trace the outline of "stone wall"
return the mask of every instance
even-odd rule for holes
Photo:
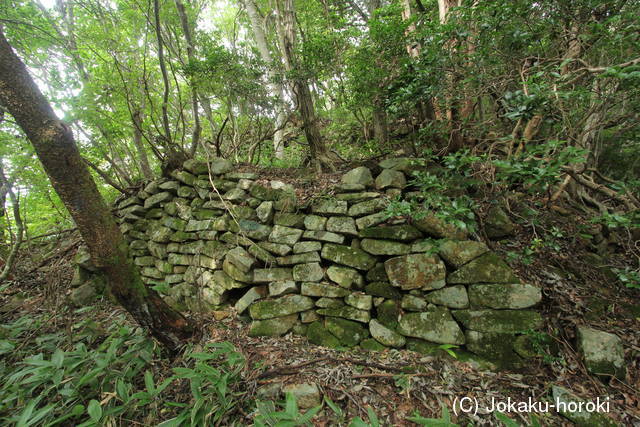
[[[120,223],[147,284],[161,290],[170,304],[181,310],[212,310],[231,303],[239,314],[251,317],[250,334],[276,336],[292,331],[307,336],[312,343],[333,347],[358,345],[371,349],[394,347],[428,352],[443,344],[453,344],[508,367],[517,366],[526,352],[526,332],[541,327],[541,315],[530,308],[542,299],[538,287],[521,283],[504,261],[481,242],[468,240],[463,232],[443,223],[433,215],[410,222],[402,218],[387,219],[384,211],[390,197],[413,195],[406,179],[420,163],[407,158],[382,161],[376,178],[368,168],[360,167],[347,172],[331,197],[318,198],[306,204],[298,203],[292,187],[274,180],[266,186],[258,184],[259,174],[238,172],[228,160],[216,159],[209,163],[190,160],[169,179],[154,180],[135,196],[118,202]]]

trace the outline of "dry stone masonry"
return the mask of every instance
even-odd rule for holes
[[[292,187],[273,180],[268,186],[258,184],[259,174],[240,172],[228,160],[216,159],[208,163],[190,160],[170,178],[150,182],[141,192],[117,203],[121,225],[147,284],[160,290],[171,305],[182,310],[212,310],[231,303],[240,315],[250,316],[250,335],[278,336],[291,331],[307,336],[312,343],[331,347],[359,345],[367,349],[406,348],[423,352],[435,351],[440,345],[455,345],[509,368],[522,363],[520,348],[528,332],[542,326],[541,315],[532,308],[541,300],[540,288],[519,281],[505,262],[482,243],[468,239],[465,233],[431,215],[412,221],[402,218],[389,218],[384,211],[390,197],[413,194],[407,182],[411,171],[421,166],[410,158],[384,160],[375,176],[369,168],[359,167],[347,172],[331,197],[318,198],[306,204],[298,203]]]

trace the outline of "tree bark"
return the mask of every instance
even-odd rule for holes
[[[280,47],[283,57],[286,71],[293,75],[293,89],[296,97],[297,107],[303,122],[303,127],[309,148],[310,161],[318,173],[325,169],[335,170],[334,163],[339,160],[335,154],[329,151],[320,133],[312,96],[307,79],[300,68],[295,52],[296,35],[295,26],[296,21],[293,0],[278,0],[276,4],[278,17],[277,24],[280,42]]]
[[[16,229],[16,238],[7,257],[1,272],[0,273],[0,283],[10,277],[11,270],[12,270],[19,250],[23,242],[25,230],[20,211],[20,203],[18,198],[13,191],[11,180],[6,178],[1,160],[0,158],[0,183],[2,187],[10,197]],[[3,196],[1,208],[4,212],[5,204],[5,200]],[[9,225],[9,220],[6,221]]]
[[[167,146],[170,148],[172,144],[172,138],[168,116],[168,101],[170,88],[168,74],[166,67],[164,56],[164,44],[162,34],[160,16],[160,6],[158,0],[154,0],[154,23],[156,34],[159,64],[163,81],[163,99],[161,108],[162,110],[162,121],[164,136]]]
[[[198,99],[197,89],[192,78],[190,82],[191,88],[192,112],[194,119],[194,127],[192,137],[192,142],[189,151],[190,156],[193,157],[197,150],[199,143],[201,132],[201,124],[199,116]],[[181,24],[187,45],[187,55],[189,62],[193,62],[195,59],[194,50],[190,27],[184,5],[181,0],[175,0],[176,8],[180,17]]]
[[[274,137],[273,142],[275,157],[282,160],[284,153],[284,128],[287,118],[284,100],[284,89],[281,83],[278,82],[277,69],[268,46],[262,20],[254,0],[243,0],[251,23],[251,26],[258,49],[263,60],[267,65],[269,84],[268,83],[269,90],[275,99],[275,110],[276,116]]]
[[[107,278],[109,291],[132,316],[170,351],[176,351],[189,339],[195,335],[196,329],[184,316],[170,308],[155,291],[146,287],[142,281],[139,270],[134,264],[126,241],[100,194],[87,168],[80,155],[69,127],[59,119],[30,76],[25,66],[15,53],[0,30],[0,102],[13,116],[32,144],[55,190],[71,215],[88,247],[94,264],[104,272]]]

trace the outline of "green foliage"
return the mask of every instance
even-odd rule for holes
[[[404,199],[395,199],[390,202],[386,210],[387,216],[407,216],[416,219],[420,219],[432,213],[444,221],[464,230],[472,231],[476,230],[476,224],[474,211],[476,205],[473,199],[466,194],[460,194],[476,184],[470,170],[470,165],[478,161],[479,157],[471,155],[466,151],[445,156],[442,160],[445,167],[435,172],[427,170],[417,170],[412,173],[413,177],[408,183],[416,189],[418,194]],[[424,161],[427,163],[435,159],[434,155],[427,153]]]
[[[287,393],[284,405],[284,410],[278,410],[274,402],[264,402],[260,401],[256,402],[257,412],[253,422],[256,427],[270,427],[274,426],[283,427],[308,426],[312,426],[311,419],[321,410],[321,406],[310,409],[304,413],[299,410],[294,394]]]
[[[550,141],[530,147],[527,152],[521,154],[505,160],[494,160],[493,164],[497,167],[496,177],[499,182],[506,186],[520,186],[530,193],[544,193],[550,191],[551,187],[559,182],[564,167],[584,161],[587,152],[560,141]]]
[[[442,405],[442,416],[439,418],[426,418],[417,413],[412,417],[407,419],[421,426],[430,427],[458,427],[459,425],[452,422],[450,414],[446,407]]]
[[[189,350],[184,355],[184,367],[174,367],[172,375],[163,375],[153,361],[159,356],[157,349],[141,330],[126,326],[120,318],[106,330],[102,330],[91,319],[72,325],[73,335],[67,336],[62,332],[38,335],[38,330],[48,324],[49,318],[33,318],[25,316],[1,327],[0,352],[4,357],[0,365],[0,416],[19,425],[50,425],[54,424],[105,425],[121,418],[163,420],[163,426],[184,424],[204,426],[219,422],[235,409],[242,395],[233,388],[239,380],[245,359],[228,343],[212,343],[205,345],[201,351]],[[169,393],[180,388],[184,393]]]
[[[613,268],[612,270],[616,275],[619,281],[628,288],[633,289],[640,289],[640,273],[637,269],[633,269],[629,267],[623,268]]]

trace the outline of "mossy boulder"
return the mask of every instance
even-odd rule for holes
[[[453,319],[448,310],[439,308],[435,310],[421,313],[409,313],[404,315],[400,318],[398,330],[402,335],[426,340],[442,344],[465,344],[465,338],[463,333],[459,326]]]
[[[312,299],[306,296],[298,295],[286,295],[281,297],[273,299],[258,301],[250,306],[249,311],[252,318],[260,320],[286,316],[292,314],[308,310],[314,307],[314,303]]]
[[[329,279],[334,282],[340,286],[348,289],[355,288],[361,288],[364,284],[364,280],[361,274],[356,270],[352,268],[332,265],[328,268],[326,272]]]
[[[346,246],[327,243],[324,246],[321,253],[322,258],[344,265],[361,270],[368,270],[375,266],[376,262],[376,258],[369,254],[359,249],[356,249]]]
[[[253,337],[260,336],[269,336],[274,337],[283,335],[289,331],[296,323],[298,318],[298,314],[291,314],[291,315],[269,319],[263,320],[254,320],[251,324],[249,330],[248,335]]]
[[[445,222],[434,215],[430,214],[420,219],[414,221],[413,225],[421,231],[429,236],[441,239],[444,238],[454,240],[464,240],[467,233],[457,228],[453,225]]]
[[[443,260],[449,265],[455,268],[458,268],[489,251],[489,248],[484,243],[470,240],[461,241],[447,240],[439,244],[438,253]]]
[[[319,320],[310,324],[307,329],[306,334],[307,337],[311,343],[322,346],[332,348],[340,347],[341,343],[339,339],[332,334]]]
[[[379,212],[385,209],[388,204],[388,201],[382,198],[377,198],[357,203],[351,206],[348,211],[348,215],[352,217],[359,217],[374,214]]]
[[[323,283],[309,282],[304,282],[301,286],[301,294],[303,295],[317,297],[338,298],[342,298],[346,296],[350,293],[347,289],[341,287]]]
[[[367,329],[357,322],[336,317],[327,317],[325,320],[325,326],[329,332],[339,339],[342,345],[351,347],[356,345],[369,335]]]
[[[522,333],[531,330],[539,329],[543,323],[540,313],[529,310],[456,310],[452,312],[454,316],[466,329],[468,329],[480,332],[499,333]]]
[[[369,168],[362,166],[353,169],[342,176],[341,181],[342,184],[356,184],[364,186],[368,186],[373,185],[374,181],[371,171]]]
[[[621,339],[617,335],[583,326],[578,326],[577,333],[578,347],[585,360],[585,365],[590,372],[603,378],[607,379],[614,376],[621,380],[624,380],[626,370],[625,366],[624,353]]]
[[[365,292],[370,295],[380,297],[391,299],[400,299],[402,295],[398,289],[387,282],[371,282],[365,286]]]
[[[410,242],[422,237],[422,233],[416,228],[410,225],[398,225],[382,227],[382,226],[366,228],[359,232],[359,236],[365,238],[392,240],[396,240],[406,242]]]
[[[404,290],[419,289],[429,290],[441,288],[445,286],[445,282],[446,270],[443,262],[436,256],[424,254],[412,254],[389,259],[384,263],[386,272],[392,285],[396,286]]]
[[[510,219],[506,212],[500,206],[492,206],[487,212],[485,220],[485,232],[490,239],[499,239],[511,236],[515,230],[515,224]]]
[[[490,360],[502,368],[509,369],[516,369],[523,367],[523,360],[514,350],[516,339],[515,334],[502,333],[482,332],[467,330],[465,334],[467,349],[472,352]]]
[[[370,315],[369,311],[360,310],[356,308],[349,306],[345,305],[340,307],[332,308],[328,308],[318,309],[317,313],[324,316],[338,317],[363,323],[368,323],[370,319]]]
[[[391,347],[401,348],[405,346],[406,341],[405,337],[404,337],[393,330],[387,327],[376,319],[372,319],[369,324],[369,329],[371,336],[384,346]]]
[[[454,286],[449,286],[426,294],[426,300],[430,303],[456,309],[463,309],[469,307],[469,299],[467,291],[465,287],[461,285]]]
[[[412,248],[408,245],[400,242],[388,240],[381,240],[365,238],[361,243],[361,248],[365,251],[373,255],[385,255],[389,256],[396,255],[404,255],[409,253]]]
[[[533,306],[541,301],[542,296],[540,288],[527,284],[522,284],[518,283],[512,284],[500,284],[478,284],[469,286],[469,299],[472,307],[477,308],[508,309],[521,309]]]
[[[448,275],[447,279],[447,283],[454,284],[495,283],[517,283],[519,280],[513,273],[510,267],[495,253],[489,252],[464,265],[454,272]]]

